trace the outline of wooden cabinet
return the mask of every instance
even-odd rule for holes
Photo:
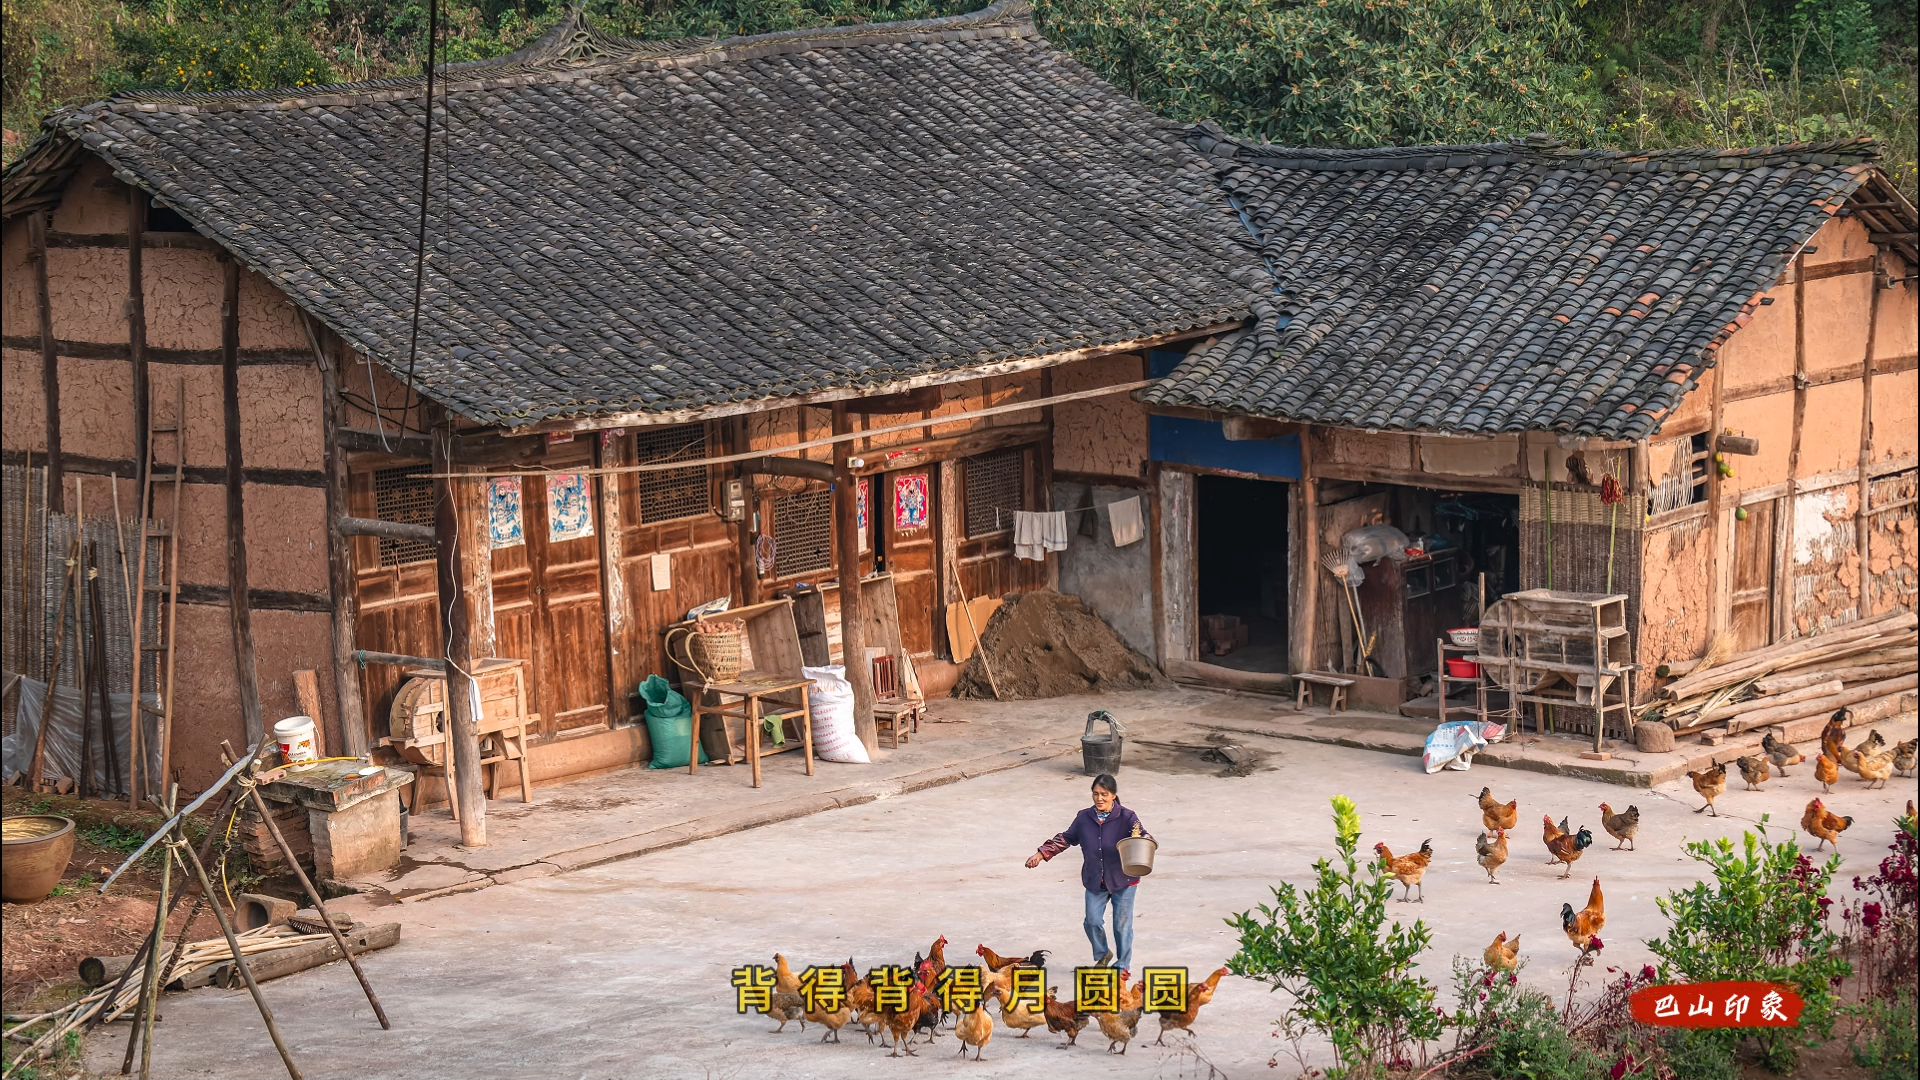
[[[1460,577],[1454,550],[1445,550],[1426,556],[1397,561],[1385,557],[1364,567],[1366,579],[1359,588],[1360,606],[1368,634],[1378,637],[1373,653],[1389,678],[1408,679],[1435,671],[1434,639],[1458,624],[1461,607]]]

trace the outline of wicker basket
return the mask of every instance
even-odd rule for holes
[[[667,642],[668,653],[672,658],[673,634],[686,634],[684,665],[690,668],[704,681],[710,683],[734,682],[740,677],[743,652],[743,629],[702,632],[682,627],[669,632]]]

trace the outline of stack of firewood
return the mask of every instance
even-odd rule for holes
[[[1658,691],[1656,701],[1644,710],[1641,719],[1665,721],[1680,735],[1723,726],[1729,735],[1766,726],[1782,726],[1789,742],[1805,739],[1797,721],[1815,732],[1828,716],[1842,707],[1852,710],[1855,725],[1885,718],[1899,711],[1903,700],[1920,688],[1920,634],[1915,633],[1920,621],[1913,613],[1899,612],[1842,626],[1818,635],[1795,639],[1718,660],[1712,648],[1701,661],[1667,665],[1660,674],[1678,676]]]

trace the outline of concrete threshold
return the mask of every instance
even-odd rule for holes
[[[555,849],[526,862],[481,871],[441,862],[451,880],[395,891],[376,881],[342,882],[339,886],[360,893],[375,903],[410,903],[568,872],[644,855],[755,828],[950,784],[1054,758],[1078,751],[1078,743],[1047,740],[887,778],[730,809],[578,847]]]

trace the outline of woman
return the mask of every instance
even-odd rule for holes
[[[1098,967],[1115,961],[1115,952],[1109,949],[1103,924],[1105,910],[1111,904],[1114,944],[1123,984],[1131,974],[1132,921],[1135,892],[1139,879],[1125,875],[1117,848],[1118,841],[1137,835],[1149,837],[1133,811],[1118,804],[1116,779],[1103,773],[1091,782],[1093,806],[1081,810],[1067,830],[1046,841],[1025,864],[1031,870],[1074,845],[1083,850],[1082,884],[1085,890],[1085,930]]]

